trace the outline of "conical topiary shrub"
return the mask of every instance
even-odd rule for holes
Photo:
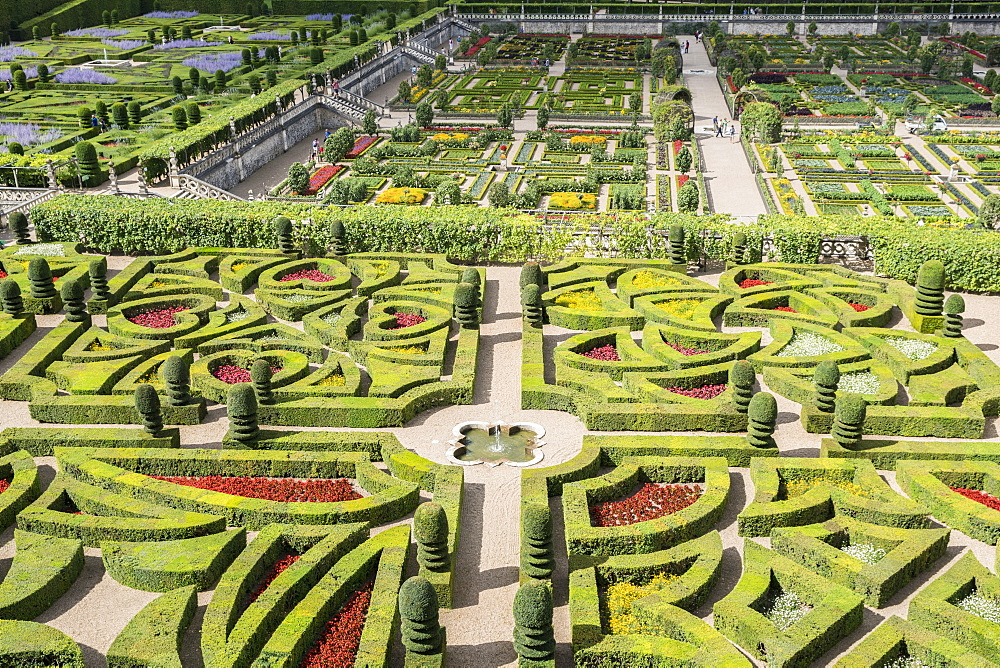
[[[825,361],[817,365],[813,379],[815,391],[813,399],[813,405],[822,412],[827,413],[833,412],[835,408],[836,396],[840,378],[839,368],[835,362]]]
[[[431,655],[441,651],[441,630],[438,617],[439,606],[435,590],[428,580],[420,576],[415,576],[404,581],[400,588],[398,598],[401,626],[402,643],[407,652],[419,655]]]
[[[414,513],[414,533],[417,544],[417,562],[424,568],[431,571],[444,571],[448,565],[448,522],[446,513],[440,504],[432,502],[427,502],[419,505]]]
[[[31,244],[29,228],[29,221],[23,212],[15,212],[10,214],[9,219],[9,225],[16,238],[16,243],[19,245]]]
[[[279,250],[283,253],[289,254],[294,252],[295,250],[292,240],[292,227],[290,219],[284,216],[278,216],[274,221],[274,230]]]
[[[685,229],[680,225],[673,225],[669,228],[668,239],[668,260],[673,264],[682,264],[686,265],[685,238]]]
[[[759,448],[772,448],[777,446],[773,437],[776,428],[777,406],[774,396],[767,392],[759,392],[753,395],[748,407],[748,441],[751,446]]]
[[[544,317],[544,311],[541,298],[541,294],[539,286],[535,284],[529,284],[523,288],[521,301],[523,318],[532,325],[540,327],[543,323]]]
[[[963,315],[965,308],[965,302],[963,296],[956,294],[951,294],[944,303],[944,313],[945,321],[943,333],[945,337],[952,338],[958,338],[962,337]]]
[[[733,248],[734,264],[739,265],[744,264],[744,260],[746,249],[747,238],[745,232],[737,232],[733,238]]]
[[[60,295],[64,304],[67,314],[66,319],[71,322],[87,322],[89,318],[84,300],[84,292],[76,280],[65,280],[60,287]]]
[[[190,388],[190,370],[189,365],[181,356],[173,355],[165,360],[160,367],[160,374],[165,382],[168,404],[172,406],[183,406],[191,403]]]
[[[331,224],[330,229],[331,237],[330,252],[332,256],[339,257],[347,254],[345,236],[346,238],[346,231],[343,222],[339,220],[334,220]]]
[[[938,260],[930,260],[923,263],[918,272],[916,287],[916,299],[914,308],[917,314],[924,316],[941,316],[944,300],[944,291],[946,279],[944,264]]]
[[[107,277],[107,265],[106,258],[101,257],[91,261],[88,266],[88,273],[89,275],[93,299],[105,301],[110,301],[112,296],[108,286]]]
[[[520,586],[515,596],[513,609],[515,625],[514,630],[514,643],[515,651],[522,660],[537,661],[551,660],[554,656],[555,643],[552,623],[553,613],[552,594],[548,583],[543,580],[530,580]]]
[[[138,385],[134,393],[135,406],[142,419],[144,430],[153,436],[163,430],[163,426],[160,401],[155,389],[151,384],[145,383]]]
[[[539,503],[529,503],[524,506],[522,514],[521,540],[523,546],[521,558],[521,573],[526,576],[538,579],[547,579],[551,577],[554,566],[553,535],[551,511],[547,505]]]
[[[269,362],[264,359],[257,359],[251,364],[250,375],[256,397],[257,403],[261,405],[269,405],[275,403],[272,388],[272,379],[273,373]]]
[[[257,418],[257,402],[253,387],[248,383],[238,383],[231,387],[227,396],[227,407],[230,424],[229,437],[242,443],[251,442],[259,436],[259,428]]]
[[[35,258],[30,261],[27,273],[30,284],[31,296],[36,299],[50,299],[57,296],[57,292],[53,283],[53,278],[49,264],[44,258]]]
[[[844,394],[837,399],[834,414],[834,420],[831,430],[831,436],[842,446],[848,448],[856,445],[862,440],[864,422],[866,417],[867,403],[859,394]]]
[[[462,273],[460,282],[469,283],[480,288],[482,283],[480,273],[475,267],[466,267]]]
[[[536,285],[540,287],[544,285],[545,279],[540,266],[537,262],[529,261],[524,264],[520,273],[519,286],[523,292],[524,288],[528,285]]]
[[[734,404],[737,412],[745,414],[748,412],[750,403],[753,395],[753,390],[755,382],[755,373],[751,364],[745,360],[736,360],[730,368],[729,373],[729,385],[734,389]]]
[[[479,323],[479,312],[478,307],[479,299],[477,286],[465,282],[457,284],[454,295],[454,308],[456,320],[465,328],[475,328]]]
[[[24,305],[19,286],[13,279],[5,279],[0,284],[0,301],[4,313],[14,317],[22,315],[24,311]]]

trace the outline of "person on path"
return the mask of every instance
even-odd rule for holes
[[[339,97],[339,80],[335,79],[334,79],[332,87],[333,88],[333,92],[335,97]]]
[[[736,133],[736,125],[735,120],[729,127],[729,132],[730,142],[734,144],[734,140]]]
[[[412,79],[416,80],[415,79],[417,74],[417,68],[415,64],[413,67],[412,65],[411,71]]]
[[[723,119],[721,129],[722,132],[721,135],[723,137],[727,136],[727,130],[729,122],[729,120],[727,119]]]
[[[712,118],[713,127],[716,132],[715,136],[717,137],[721,136],[721,127],[717,116]]]

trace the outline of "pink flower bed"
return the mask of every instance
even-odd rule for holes
[[[337,277],[325,273],[316,269],[308,269],[292,273],[284,276],[279,279],[280,282],[288,282],[302,280],[308,280],[321,283],[333,281]]]
[[[378,137],[365,136],[356,140],[352,148],[345,156],[346,159],[353,159],[358,157],[366,150],[378,140]]]
[[[228,384],[247,383],[251,382],[251,378],[249,369],[233,365],[223,365],[212,370],[212,375],[217,379]],[[271,370],[273,374],[279,373],[283,368],[272,366]]]
[[[692,388],[670,387],[665,389],[671,392],[688,397],[700,399],[712,399],[723,393],[727,387],[725,384],[716,384],[714,385],[707,385],[696,388]]]
[[[314,195],[326,185],[325,184],[345,168],[340,165],[326,165],[314,172],[310,178],[309,185],[306,190],[299,194],[305,196]]]
[[[416,314],[398,312],[394,314],[395,322],[395,326],[391,327],[392,330],[396,330],[417,325],[426,321],[426,318],[417,314]]]
[[[604,346],[594,348],[581,354],[585,357],[601,361],[621,361],[615,346],[609,344]]]
[[[711,351],[705,350],[698,350],[693,348],[689,348],[676,344],[667,342],[666,345],[667,345],[675,350],[685,356],[690,356],[709,353]]]
[[[159,309],[149,309],[140,311],[126,318],[134,324],[153,329],[161,329],[173,327],[177,324],[173,314],[187,310],[187,308],[182,306],[177,306]]]

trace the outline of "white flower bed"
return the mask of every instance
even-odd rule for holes
[[[289,302],[296,303],[308,301],[314,298],[314,297],[308,295],[300,294],[293,294],[283,298]]]
[[[887,552],[883,549],[875,547],[869,544],[849,544],[839,549],[845,553],[866,564],[872,565],[876,563],[886,556]]]
[[[826,337],[810,332],[796,331],[789,343],[776,353],[776,357],[790,357],[813,356],[843,351],[845,348]]]
[[[342,316],[338,313],[331,313],[322,317],[321,320],[331,325],[336,325],[340,320]]]
[[[861,394],[874,394],[879,390],[880,384],[878,376],[870,372],[851,372],[841,376],[838,386],[838,391]]]
[[[231,323],[241,321],[249,318],[250,314],[247,310],[243,309],[239,309],[229,313],[226,317],[227,323]]]
[[[48,244],[36,244],[23,246],[13,253],[15,256],[28,255],[32,255],[56,257],[66,257],[64,245],[56,243]]]
[[[789,591],[784,591],[774,599],[770,607],[764,614],[779,630],[786,630],[808,613],[811,607],[803,601],[795,594]]]
[[[984,597],[977,592],[973,592],[964,598],[956,604],[959,608],[981,618],[994,623],[1000,623],[1000,601],[998,601]]]
[[[885,664],[884,668],[931,668],[929,665],[914,657],[910,656],[902,656],[887,664]]]
[[[937,350],[937,345],[933,343],[925,341],[900,337],[888,337],[884,340],[890,345],[898,350],[908,358],[915,361],[927,358]]]

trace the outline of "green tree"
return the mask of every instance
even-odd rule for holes
[[[505,102],[506,103],[501,104],[496,113],[496,118],[498,125],[502,128],[510,128],[513,121],[513,112],[509,104]]]
[[[312,47],[310,50],[310,63],[313,65],[318,65],[322,63],[324,59],[323,54],[323,50],[319,47]]]
[[[187,102],[184,107],[189,126],[193,126],[201,122],[201,114],[199,105],[192,100]]]
[[[74,151],[78,166],[79,172],[86,187],[95,187],[104,181],[104,177],[98,161],[98,157],[96,148],[90,141],[81,141],[74,145]]]
[[[685,212],[697,212],[700,202],[700,197],[697,187],[690,181],[679,189],[677,197],[680,211]]]
[[[425,89],[430,87],[433,79],[433,70],[430,65],[424,64],[418,70],[416,80],[418,85]]]
[[[432,105],[426,100],[425,100],[418,103],[415,108],[415,119],[418,126],[423,128],[427,128],[433,123],[434,113]]]
[[[540,579],[550,579],[555,566],[553,543],[553,533],[551,512],[547,504],[537,503],[527,503],[523,505],[521,532],[521,572],[524,576]]]
[[[745,107],[740,119],[743,124],[743,133],[752,141],[759,141],[763,143],[776,143],[780,140],[783,120],[781,112],[772,104],[765,102],[751,102]]]
[[[682,173],[686,173],[690,170],[692,163],[692,154],[686,145],[676,154],[675,161],[677,170]]]
[[[278,249],[285,254],[291,254],[295,252],[295,249],[292,237],[292,225],[290,219],[284,216],[277,216],[273,223],[273,228]]]
[[[461,282],[455,287],[454,300],[454,304],[455,318],[463,328],[472,329],[477,327],[479,323],[479,295],[478,286],[465,282]]]
[[[18,70],[14,72],[12,77],[14,89],[18,91],[26,91],[28,88],[26,73],[22,70]]]
[[[546,130],[549,120],[549,112],[547,106],[543,106],[538,109],[537,114],[537,130]]]
[[[754,386],[756,379],[754,370],[751,364],[745,360],[737,360],[731,366],[729,372],[729,385],[733,387],[734,391],[734,406],[737,412],[745,414],[748,413],[750,404],[752,399]]]
[[[9,214],[9,224],[15,236],[17,245],[24,245],[31,244],[28,218],[23,212],[17,211]]]
[[[488,194],[488,200],[491,207],[496,208],[501,208],[511,206],[511,198],[508,186],[502,182],[495,182],[490,187]]]
[[[350,128],[342,127],[337,130],[325,141],[324,148],[324,161],[331,163],[335,163],[344,159],[347,154],[353,147],[355,141],[354,132]]]
[[[808,28],[808,34],[813,35],[817,32],[818,28],[818,27],[817,23],[813,21],[809,23]]]
[[[330,254],[335,257],[341,257],[347,254],[346,237],[346,230],[342,221],[338,220],[334,220],[331,224],[330,229],[330,235],[331,241]],[[358,181],[359,184],[364,185],[364,182]]]
[[[796,31],[796,25],[794,21],[788,21],[786,24],[786,31],[789,36],[794,35]]]
[[[126,106],[130,125],[140,125],[142,118],[141,104],[138,101],[132,100]]]
[[[410,83],[405,80],[399,82],[397,92],[399,101],[404,104],[410,102],[412,95],[412,89]]]
[[[363,116],[362,125],[363,132],[367,135],[372,136],[377,136],[379,128],[373,109],[368,109]]]
[[[979,210],[977,218],[979,224],[986,229],[1000,229],[1000,194],[991,194],[986,196]]]
[[[184,95],[183,80],[178,76],[173,76],[171,80],[173,91],[175,95],[180,96]]]
[[[228,84],[228,80],[226,72],[220,69],[219,69],[214,72],[215,86],[215,90],[221,93],[221,92],[225,90]]]
[[[129,119],[125,103],[118,102],[113,104],[111,109],[113,121],[115,125],[122,129],[129,129]]]
[[[438,54],[435,58],[435,69],[440,71],[444,71],[447,67],[447,57],[443,54]]]
[[[38,78],[40,83],[48,83],[51,79],[50,71],[46,64],[42,63],[37,67]]]

